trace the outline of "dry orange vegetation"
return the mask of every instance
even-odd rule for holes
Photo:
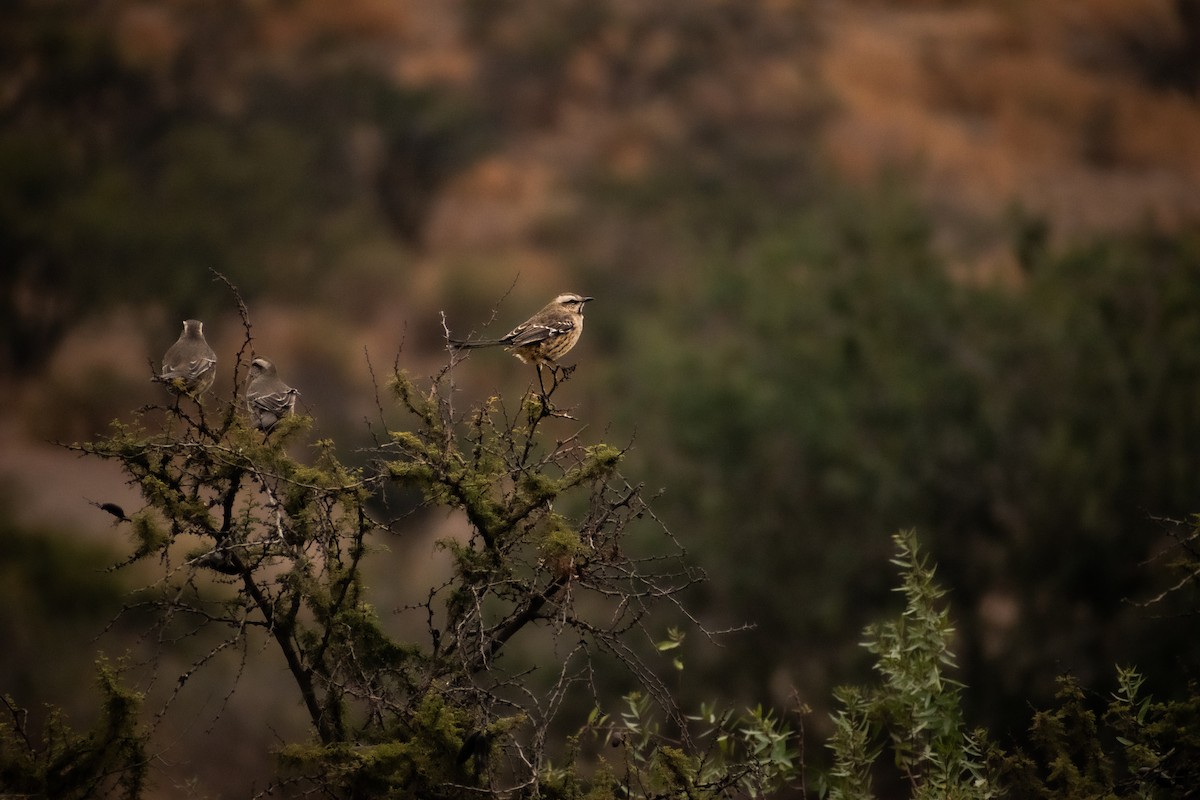
[[[836,170],[867,185],[886,169],[909,174],[949,235],[966,218],[995,219],[1014,203],[1048,217],[1056,234],[1067,239],[1148,223],[1172,231],[1200,220],[1200,111],[1195,78],[1182,74],[1200,36],[1200,26],[1173,0],[1092,0],[1073,4],[1038,3],[761,2],[740,4],[737,15],[728,3],[670,4],[656,8],[614,2],[591,35],[575,41],[560,70],[517,98],[512,112],[523,125],[496,152],[450,184],[435,203],[428,256],[438,263],[440,250],[459,256],[464,249],[509,250],[514,263],[532,257],[528,242],[540,222],[573,213],[572,188],[581,173],[599,168],[626,180],[643,176],[702,127],[715,126],[741,131],[751,147],[810,147],[813,119],[819,118],[816,140]],[[413,4],[411,25],[436,32],[442,47],[398,53],[399,73],[417,81],[487,82],[485,62],[473,57],[445,4]],[[520,7],[487,35],[494,46],[529,47],[535,9]],[[700,42],[683,6],[724,31],[719,42]],[[969,262],[988,253],[957,253]]]
[[[1168,230],[1195,221],[1200,215],[1200,108],[1194,92],[1148,84],[1122,53],[1123,45],[1137,34],[1161,36],[1161,46],[1178,45],[1182,34],[1166,0],[1148,0],[1138,3],[1094,2],[1069,4],[1033,3],[1004,7],[977,4],[951,9],[908,9],[898,6],[844,9],[832,14],[822,73],[841,106],[827,137],[832,156],[847,173],[870,177],[884,164],[915,165],[928,195],[941,204],[964,203],[979,214],[995,214],[1014,198],[1047,215],[1068,232],[1079,233],[1141,223],[1147,218]]]

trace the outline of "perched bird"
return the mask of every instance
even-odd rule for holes
[[[183,321],[183,330],[177,341],[165,352],[158,380],[166,384],[173,392],[198,397],[210,388],[216,377],[215,366],[217,360],[215,353],[205,340],[202,321],[192,319]]]
[[[464,739],[456,758],[456,765],[463,768],[469,760],[474,759],[472,773],[477,777],[483,772],[487,771],[488,763],[491,757],[493,744],[499,732],[485,728],[471,732]]]
[[[539,369],[544,365],[552,365],[574,347],[582,333],[584,321],[583,313],[585,304],[594,299],[572,293],[563,293],[503,337],[491,340],[451,340],[452,347],[459,349],[502,346],[523,362],[536,364]]]
[[[93,501],[89,501],[92,505],[116,518],[116,522],[129,522],[131,521],[121,506],[111,502],[97,503]]]
[[[198,567],[207,568],[226,575],[239,575],[243,573],[243,568],[239,560],[229,551],[222,548],[218,548],[196,557],[192,563]]]
[[[268,434],[283,417],[293,413],[298,390],[289,386],[278,377],[276,367],[268,358],[256,357],[250,365],[246,391],[246,400],[247,406],[256,427]]]

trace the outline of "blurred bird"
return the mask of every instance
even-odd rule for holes
[[[171,391],[188,395],[197,398],[210,388],[216,377],[215,366],[217,360],[215,353],[205,340],[202,321],[192,319],[183,321],[183,330],[179,338],[166,352],[163,359],[161,372],[157,380],[166,384]]]
[[[477,776],[486,770],[491,756],[492,745],[497,736],[497,732],[484,729],[474,731],[466,736],[456,758],[456,765],[461,767],[473,758],[473,774]]]
[[[116,523],[123,522],[129,522],[131,521],[121,506],[110,502],[98,503],[94,501],[88,501],[94,506],[103,511],[111,515],[116,519]]]
[[[230,552],[222,548],[218,548],[196,557],[192,563],[196,566],[213,570],[219,573],[227,575],[240,575],[243,571],[241,564]]]
[[[574,347],[582,333],[584,321],[583,313],[585,304],[595,298],[570,293],[562,293],[527,320],[499,339],[470,341],[451,339],[451,345],[456,349],[468,349],[495,346],[502,346],[523,362],[536,364],[540,370],[543,365],[552,365]]]
[[[269,434],[282,418],[293,413],[298,390],[289,386],[278,377],[276,366],[266,358],[259,357],[254,359],[250,365],[246,391],[247,406],[256,427],[264,432]]]

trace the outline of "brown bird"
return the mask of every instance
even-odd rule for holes
[[[256,427],[269,434],[282,418],[293,413],[298,390],[289,386],[278,377],[276,367],[269,359],[258,357],[251,362],[247,381],[246,396],[247,407]]]
[[[540,368],[544,365],[552,365],[574,347],[582,333],[584,321],[583,313],[585,304],[595,298],[570,293],[563,293],[503,337],[491,340],[451,340],[451,345],[456,349],[467,349],[494,346],[502,346],[523,362],[536,364]]]
[[[183,330],[179,338],[165,353],[160,374],[157,379],[177,394],[186,394],[196,399],[211,387],[216,377],[215,366],[217,360],[215,353],[205,340],[202,321],[192,319],[183,321]]]

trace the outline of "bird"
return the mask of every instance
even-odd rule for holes
[[[540,371],[542,366],[551,366],[575,346],[582,333],[584,321],[584,305],[595,298],[572,293],[562,293],[524,322],[499,339],[483,340],[449,340],[453,349],[468,349],[495,346],[502,346],[524,363],[535,363]]]
[[[92,501],[88,501],[95,507],[113,516],[116,520],[113,524],[124,522],[131,522],[131,519],[127,516],[125,511],[120,505],[110,502],[99,503]]]
[[[164,383],[175,394],[185,394],[197,398],[211,387],[216,377],[215,366],[217,360],[216,355],[205,339],[203,332],[203,324],[200,320],[190,319],[183,322],[183,330],[179,338],[165,353],[160,374],[156,380]]]
[[[456,757],[456,765],[464,768],[468,761],[473,759],[471,772],[476,778],[482,773],[487,771],[492,752],[493,744],[501,731],[486,728],[473,731],[465,737]]]
[[[246,400],[247,406],[256,427],[268,435],[282,418],[294,412],[296,398],[299,392],[282,381],[277,374],[277,369],[273,362],[263,357],[255,357],[250,365],[246,391]]]

